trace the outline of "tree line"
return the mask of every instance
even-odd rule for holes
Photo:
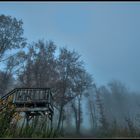
[[[39,40],[30,44],[24,36],[23,24],[22,20],[18,20],[14,17],[4,15],[0,15],[0,97],[15,87],[37,87],[41,88],[46,87],[50,87],[52,91],[56,108],[55,124],[58,130],[64,131],[64,128],[72,128],[74,122],[74,126],[77,134],[80,134],[81,130],[81,126],[85,115],[88,115],[89,120],[90,124],[90,128],[91,134],[97,135],[98,129],[104,133],[110,128],[116,132],[115,129],[120,128],[122,124],[126,127],[131,128],[130,131],[132,131],[131,118],[139,115],[139,94],[131,94],[129,90],[119,81],[111,81],[107,86],[103,86],[97,87],[95,82],[91,74],[89,74],[85,67],[80,55],[74,50],[72,51],[65,47],[58,47],[53,41],[49,41]],[[85,114],[83,113],[83,100],[86,101],[86,106],[84,109],[89,113]],[[134,123],[136,120],[132,122]]]

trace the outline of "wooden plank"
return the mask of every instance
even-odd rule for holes
[[[48,111],[48,108],[33,108],[25,107],[23,108],[16,108],[17,113],[18,112],[22,112],[29,111],[29,112],[34,111]]]

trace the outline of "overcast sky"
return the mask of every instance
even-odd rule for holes
[[[66,46],[70,49],[75,49],[78,53],[82,55],[81,59],[85,60],[85,66],[89,73],[93,74],[94,79],[98,86],[104,84],[108,83],[110,80],[115,79],[119,80],[126,84],[129,88],[136,91],[140,91],[140,2],[0,2],[0,14],[10,15],[17,18],[23,20],[24,36],[28,38],[28,42],[37,41],[38,39],[53,40],[57,46]]]

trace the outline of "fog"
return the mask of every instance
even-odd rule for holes
[[[63,132],[66,136],[70,136],[71,132],[75,136],[104,137],[107,136],[139,136],[140,124],[140,114],[139,110],[140,106],[139,99],[140,101],[140,78],[139,74],[140,68],[140,46],[140,38],[139,40],[140,32],[140,2],[134,2],[67,2],[29,2],[0,2],[0,15],[9,16],[18,20],[22,20],[23,24],[19,23],[19,31],[16,37],[12,40],[3,41],[3,37],[7,35],[12,35],[12,31],[3,30],[3,27],[7,28],[2,16],[0,20],[0,27],[1,31],[0,36],[1,45],[0,56],[0,95],[2,96],[14,88],[23,86],[34,87],[38,86],[43,87],[49,86],[57,91],[58,96],[61,95],[73,95],[75,98],[71,100],[63,107],[60,102],[65,102],[56,100],[56,106],[60,107],[59,111],[56,109],[54,116],[54,125],[59,128],[62,128]],[[68,69],[71,74],[66,75]],[[13,32],[15,31],[18,27],[14,27]],[[12,56],[11,62],[8,56]],[[62,84],[66,88],[62,90]],[[8,41],[12,41],[9,46]],[[65,75],[67,79],[64,80]],[[11,27],[12,24],[8,23]],[[15,56],[12,54],[18,54]]]

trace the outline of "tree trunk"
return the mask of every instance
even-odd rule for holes
[[[91,120],[91,126],[93,130],[94,128],[94,116],[93,112],[94,108],[91,100],[89,98],[89,108]]]
[[[78,121],[77,117],[78,118],[77,114],[77,110],[75,105],[76,104],[72,103],[72,108],[74,112],[75,123],[76,129],[76,133],[78,128],[77,129],[78,124],[77,126],[78,122]]]
[[[59,115],[58,125],[57,126],[57,130],[61,129],[60,128],[60,126],[62,119],[63,114],[62,116],[63,110],[63,105],[61,104]]]
[[[60,129],[60,125],[62,120],[63,115],[64,101],[64,97],[66,90],[66,80],[63,80],[63,85],[62,92],[62,96],[60,108],[59,118],[57,128],[58,131]],[[67,77],[66,78],[67,80]]]
[[[77,128],[77,134],[80,134],[81,122],[81,114],[82,116],[81,111],[81,95],[79,95],[78,102],[78,115]]]

